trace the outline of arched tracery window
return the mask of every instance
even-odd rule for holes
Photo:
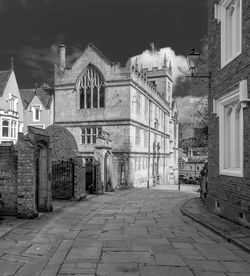
[[[232,103],[225,107],[225,111],[224,138],[224,168],[239,168],[240,166],[240,122],[241,104],[237,102],[233,103]]]
[[[87,69],[84,75],[80,78],[78,86],[79,96],[79,105],[80,109],[95,108],[99,108],[104,107],[105,99],[105,90],[104,79],[100,72],[92,65],[88,65]]]

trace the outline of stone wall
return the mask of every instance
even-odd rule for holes
[[[242,54],[237,57],[221,69],[220,39],[221,23],[214,20],[214,4],[220,2],[217,0],[208,0],[209,10],[209,33],[208,37],[209,43],[209,66],[212,73],[212,88],[209,97],[209,148],[208,187],[207,204],[211,210],[218,213],[222,216],[234,221],[250,225],[250,146],[250,105],[243,109],[244,135],[244,177],[237,177],[222,175],[219,172],[219,118],[213,112],[213,98],[217,98],[226,93],[228,89],[238,84],[242,79],[248,79],[248,97],[250,97],[250,37],[250,4],[249,0],[242,0]]]
[[[3,207],[0,206],[0,214],[7,215],[16,215],[17,213],[17,153],[15,150],[13,145],[8,146],[2,145],[0,145],[0,187],[1,199],[3,203]]]

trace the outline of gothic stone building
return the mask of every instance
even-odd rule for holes
[[[112,150],[112,181],[114,188],[125,184],[136,187],[145,187],[157,182],[177,183],[178,175],[178,155],[177,151],[178,143],[178,114],[175,103],[172,99],[172,74],[171,65],[167,65],[166,59],[164,59],[162,68],[142,69],[136,64],[132,65],[130,60],[124,68],[118,63],[111,62],[97,49],[90,43],[83,53],[71,67],[67,67],[65,63],[65,45],[59,45],[59,64],[55,69],[55,124],[66,127],[74,136],[78,145],[78,149],[85,160],[89,161],[93,158],[98,136],[104,134],[111,140]]]
[[[237,222],[250,225],[250,107],[249,103],[250,89],[250,0],[209,0],[209,66],[212,74],[211,89],[209,96],[209,156],[208,179],[207,203],[210,209],[225,217]]]

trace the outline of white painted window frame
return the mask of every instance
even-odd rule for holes
[[[238,56],[242,53],[242,0],[235,0],[240,2],[239,22],[240,30],[239,33],[239,50],[233,53],[232,52],[232,56],[228,58],[226,57],[227,34],[226,26],[227,22],[226,10],[228,6],[232,3],[233,0],[222,0],[220,4],[220,9],[217,8],[216,13],[217,13],[216,18],[217,19],[219,18],[221,22],[221,68],[222,68],[228,64]],[[220,17],[218,14],[218,9],[220,13]]]
[[[33,122],[41,122],[41,112],[42,110],[41,105],[34,105],[31,107],[32,111]],[[36,116],[36,112],[37,108],[39,111],[39,118],[37,121]]]
[[[250,101],[247,96],[248,91],[247,90],[247,80],[242,80],[233,90],[217,99],[213,99],[213,112],[219,116],[219,172],[221,175],[225,175],[239,177],[244,177],[244,144],[243,137],[244,133],[243,110],[246,106],[246,103]],[[239,135],[239,147],[240,151],[239,162],[239,168],[224,168],[225,160],[225,150],[224,146],[225,136],[224,130],[225,132],[225,105],[238,101],[241,105],[239,121],[240,132]]]
[[[10,117],[1,117],[1,126],[0,124],[1,128],[0,137],[4,142],[4,140],[8,140],[10,139],[15,140],[17,138],[18,128],[18,120],[11,119]],[[8,131],[8,136],[2,136],[3,128],[2,130],[3,126],[3,121],[6,120],[9,122]],[[14,126],[15,123],[15,128]],[[11,129],[12,127],[12,131]],[[11,134],[12,132],[12,136]]]

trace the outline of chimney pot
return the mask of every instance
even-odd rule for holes
[[[64,70],[66,66],[66,49],[64,44],[60,44],[58,47],[59,51],[59,68],[60,70]]]

